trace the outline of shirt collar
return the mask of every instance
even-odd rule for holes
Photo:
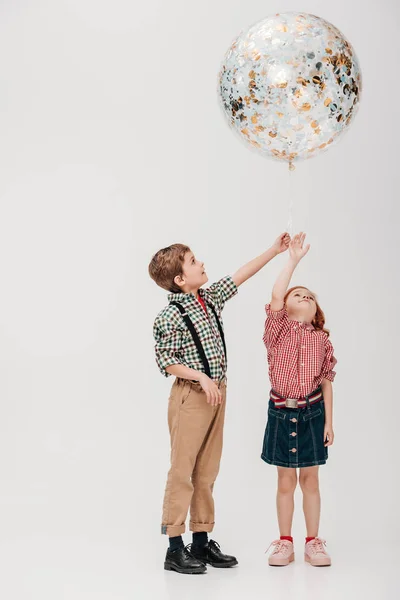
[[[169,302],[173,301],[186,305],[193,303],[193,301],[197,301],[197,299],[193,294],[189,293],[172,293],[168,295],[168,300]]]
[[[292,328],[295,328],[304,329],[308,331],[311,331],[315,329],[313,325],[310,323],[299,322],[299,321],[289,319],[289,322]]]

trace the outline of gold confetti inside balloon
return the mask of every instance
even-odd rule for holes
[[[303,13],[284,13],[268,17],[254,25],[237,37],[226,54],[219,76],[219,94],[224,112],[231,126],[248,146],[255,149],[265,156],[290,163],[314,156],[337,142],[348,128],[358,109],[362,82],[360,66],[352,46],[335,26],[316,16]]]

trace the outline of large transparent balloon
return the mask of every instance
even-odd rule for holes
[[[352,46],[335,26],[316,16],[303,13],[284,13],[265,18],[239,35],[226,54],[219,76],[219,92],[223,109],[232,127],[244,142],[265,156],[290,163],[314,156],[334,144],[348,128],[358,109],[361,89],[361,70]]]

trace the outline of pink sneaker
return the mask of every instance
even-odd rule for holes
[[[268,551],[271,546],[275,547],[269,558],[268,562],[270,566],[287,566],[290,562],[294,561],[295,556],[293,543],[288,540],[281,540],[279,539],[272,542],[267,550]]]
[[[305,561],[309,563],[313,566],[331,566],[331,559],[329,555],[325,549],[326,541],[318,537],[305,544],[305,553],[304,555]]]

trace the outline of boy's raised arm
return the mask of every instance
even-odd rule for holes
[[[241,267],[232,277],[232,278],[236,285],[238,287],[255,274],[262,268],[273,258],[279,254],[287,250],[289,246],[290,240],[289,234],[285,232],[280,235],[269,249],[262,254]]]

